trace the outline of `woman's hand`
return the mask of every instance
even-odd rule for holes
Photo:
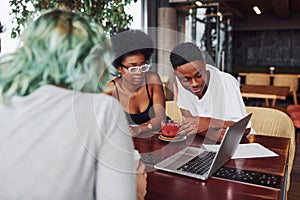
[[[137,170],[136,178],[137,194],[137,200],[144,200],[145,197],[147,192],[147,173],[143,172],[145,171],[145,165],[144,163],[140,161]]]
[[[137,136],[141,133],[142,133],[143,130],[141,126],[133,126],[135,127],[130,126],[129,129],[131,133],[132,137],[136,137]]]
[[[129,129],[132,136],[132,137],[136,137],[138,134],[138,129],[139,127],[138,126],[134,127],[130,126]]]

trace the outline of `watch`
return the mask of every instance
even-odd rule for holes
[[[150,131],[151,131],[153,127],[151,123],[148,123],[147,126]]]

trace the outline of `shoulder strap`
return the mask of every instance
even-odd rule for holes
[[[115,80],[112,80],[113,83],[115,87],[117,97],[118,101],[120,101],[119,96],[119,94],[117,86]]]
[[[145,75],[145,81],[147,94],[150,101],[152,101],[152,99],[151,99],[148,87],[147,80],[147,72]]]

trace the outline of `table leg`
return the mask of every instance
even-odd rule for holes
[[[293,98],[295,106],[296,105],[298,104],[297,99],[297,94],[295,90],[291,93],[293,93]]]
[[[265,101],[266,107],[269,107],[269,99],[265,98]]]
[[[272,99],[272,107],[275,107],[276,101],[276,99]]]

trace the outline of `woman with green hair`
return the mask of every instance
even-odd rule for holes
[[[99,93],[106,84],[109,72],[107,67],[111,61],[111,49],[102,30],[98,25],[88,22],[78,15],[71,12],[56,10],[45,13],[35,21],[24,32],[22,36],[22,43],[18,50],[9,56],[1,59],[0,72],[0,95],[1,99],[0,108],[0,159],[3,161],[0,166],[0,175],[2,183],[0,187],[0,199],[132,199],[136,199],[135,163],[133,157],[133,145],[127,122],[122,107],[114,98]]]

